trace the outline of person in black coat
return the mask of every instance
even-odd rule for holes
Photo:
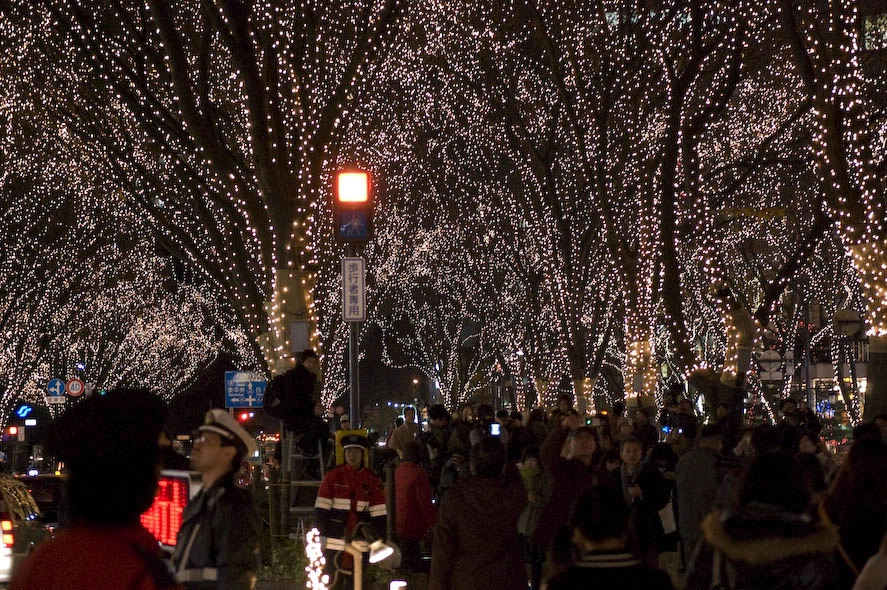
[[[663,571],[647,566],[628,545],[628,529],[630,510],[611,486],[594,486],[581,494],[577,500],[571,521],[573,528],[572,540],[578,555],[571,566],[548,581],[548,590],[564,590],[578,588],[642,588],[650,590],[668,590],[673,587],[669,576]]]
[[[223,409],[213,409],[206,413],[204,424],[198,427],[191,456],[192,467],[199,472],[203,486],[198,494],[189,500],[182,514],[182,523],[177,535],[177,544],[172,558],[176,579],[188,590],[224,589],[229,590],[249,590],[255,587],[256,574],[259,566],[259,543],[262,527],[262,520],[257,506],[249,491],[235,485],[234,477],[243,459],[257,452],[257,442]]]
[[[650,410],[646,408],[639,408],[635,415],[635,434],[642,443],[645,454],[659,442],[659,431],[656,426],[652,423]]]
[[[280,399],[280,407],[276,411],[283,423],[284,430],[294,433],[298,439],[297,446],[305,454],[315,454],[318,450],[318,441],[326,442],[329,437],[329,428],[322,418],[315,411],[314,390],[319,371],[319,363],[316,353],[309,348],[300,353],[297,365],[283,374],[276,377],[267,386]],[[277,459],[282,460],[279,449],[274,452]],[[266,389],[266,395],[270,394]]]
[[[547,551],[556,537],[558,530],[568,522],[574,501],[582,491],[595,485],[611,483],[611,479],[605,470],[597,470],[597,461],[600,455],[596,433],[592,427],[585,425],[578,415],[569,415],[562,419],[561,424],[550,433],[544,442],[539,453],[542,466],[551,481],[550,498],[543,508],[537,525],[531,536],[532,545],[541,552]],[[567,457],[561,456],[564,445],[569,439],[569,453]]]
[[[779,452],[758,454],[743,471],[732,507],[724,511],[716,510],[704,519],[701,526],[703,539],[687,567],[687,590],[703,590],[725,587],[753,590],[787,589],[822,590],[852,587],[852,579],[843,582],[839,579],[834,556],[837,552],[838,531],[826,521],[818,521],[809,515],[810,490],[796,459],[789,455]]]
[[[615,477],[616,488],[631,511],[632,532],[639,552],[649,565],[655,567],[658,562],[658,542],[665,535],[658,513],[668,503],[669,491],[663,475],[658,468],[649,463],[643,461],[643,447],[641,441],[635,437],[629,436],[620,443],[620,456],[622,463]]]
[[[314,403],[313,394],[319,368],[316,353],[312,350],[305,350],[299,356],[299,361],[295,367],[275,379],[281,379],[283,394],[281,398],[282,407],[281,416],[286,429],[301,433],[309,423],[313,421],[313,409]]]
[[[506,450],[498,437],[489,436],[480,440],[470,451],[471,477],[463,478],[448,491],[441,502],[433,540],[432,558],[428,589],[433,590],[475,590],[479,588],[503,590],[526,590],[527,582],[521,540],[518,531],[518,521],[527,501],[527,494],[519,472],[515,467],[506,461]]]
[[[819,507],[818,513],[822,520],[836,526],[840,536],[840,549],[835,549],[834,553],[840,579],[838,587],[848,588],[852,586],[857,574],[871,556],[878,552],[882,538],[887,534],[887,447],[878,436],[856,438],[835,477],[825,498]]]

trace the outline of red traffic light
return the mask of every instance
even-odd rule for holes
[[[334,228],[337,239],[347,242],[366,242],[372,234],[372,220],[373,212],[371,176],[369,172],[352,167],[348,167],[336,173],[333,179],[333,188],[334,196],[333,200]]]
[[[250,416],[248,412],[241,412],[238,417],[240,422],[245,422],[249,420]]]
[[[336,175],[335,184],[335,192],[336,200],[341,203],[367,203],[370,198],[370,176],[368,172],[360,170],[349,170],[340,172]]]

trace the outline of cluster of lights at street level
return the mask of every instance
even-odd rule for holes
[[[329,582],[329,576],[323,572],[326,562],[323,551],[320,533],[316,527],[307,532],[305,539],[305,551],[308,563],[304,568],[308,578],[305,587],[315,590],[327,590]]]

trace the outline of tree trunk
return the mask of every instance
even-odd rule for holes
[[[867,370],[867,384],[863,419],[868,421],[881,414],[887,414],[887,336],[869,336],[869,358]]]

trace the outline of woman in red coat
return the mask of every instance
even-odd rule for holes
[[[432,492],[428,474],[419,464],[421,460],[421,448],[417,442],[411,440],[405,447],[403,461],[396,469],[395,478],[396,530],[402,553],[402,567],[406,569],[416,569],[420,561],[420,542],[435,524],[435,513],[432,501]]]

